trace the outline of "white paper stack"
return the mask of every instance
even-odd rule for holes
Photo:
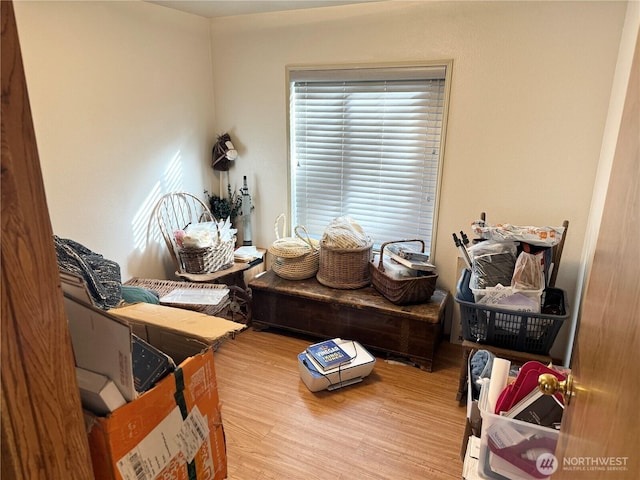
[[[228,288],[211,288],[207,289],[187,288],[178,288],[159,298],[160,304],[208,305],[217,305],[228,298],[229,290]]]

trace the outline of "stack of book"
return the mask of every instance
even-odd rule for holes
[[[424,275],[434,274],[436,270],[436,266],[429,262],[429,254],[421,252],[410,245],[399,243],[394,243],[386,246],[384,253],[394,261],[408,268],[416,271],[417,276]]]

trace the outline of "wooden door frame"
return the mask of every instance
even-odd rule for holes
[[[640,30],[636,36],[635,49],[599,232],[582,306],[571,367],[574,375],[574,396],[565,411],[556,455],[558,464],[554,479],[636,479],[640,470],[640,424],[635,416],[639,408],[640,390],[637,367],[640,356],[640,278],[638,270],[640,263],[640,251],[637,240],[640,225]]]
[[[1,478],[20,480],[93,479],[87,437],[85,431],[55,252],[35,136],[13,6],[13,2],[4,0],[0,2],[2,99],[1,114],[1,269],[2,273],[1,302],[2,315],[1,356],[2,391],[1,402]]]

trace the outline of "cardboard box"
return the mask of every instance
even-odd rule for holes
[[[67,316],[80,319],[79,328],[88,329],[83,320],[87,315],[116,320],[127,327],[131,332],[169,356],[178,364],[193,355],[201,352],[211,346],[215,349],[218,343],[228,336],[245,329],[246,325],[187,309],[144,303],[138,303],[103,311],[94,306],[84,279],[74,274],[61,271],[60,275],[62,288],[66,298]],[[89,370],[104,374],[113,379],[117,371],[102,371],[93,364],[77,364]],[[102,337],[98,334],[98,344],[94,346],[87,346],[87,354],[92,356],[95,349],[100,347]],[[126,365],[126,379],[129,380],[131,367]],[[105,356],[97,355],[98,361],[103,362]],[[110,322],[106,322],[110,329],[117,328]],[[120,358],[130,357],[130,351],[128,355],[120,355]],[[81,332],[76,339],[77,340],[86,332]],[[117,366],[117,362],[112,361],[108,363]],[[122,385],[115,381],[122,392]],[[127,337],[127,333],[123,331],[121,336]],[[120,365],[120,373],[125,369]],[[133,388],[133,380],[129,387]]]
[[[138,303],[109,310],[109,313],[128,323],[131,327],[133,333],[168,355],[177,363],[212,346],[215,348],[218,342],[236,332],[243,330],[247,326],[235,322],[189,310],[165,306],[142,303]]]
[[[84,411],[94,474],[96,480],[219,480],[227,477],[226,449],[211,344],[231,331],[246,326],[196,312],[157,305],[136,304],[126,308],[104,311],[91,305],[84,281],[65,275],[62,282],[65,298],[65,306],[77,366],[104,375],[112,380],[128,402],[106,416],[97,415],[88,411]],[[173,335],[184,360],[175,371],[166,376],[147,391],[139,395],[135,390],[132,329],[141,331],[143,340],[164,332]],[[116,310],[127,314],[115,315]]]
[[[188,359],[179,365],[178,369],[135,400],[119,408],[107,417],[101,417],[85,412],[95,480],[195,480],[219,480],[227,477],[227,463],[224,433],[221,417],[214,363],[213,351],[209,349],[204,352]]]
[[[104,311],[69,296],[65,293],[64,301],[70,335],[73,347],[76,366],[97,373],[104,375],[115,383],[124,398],[128,401],[134,400],[137,395],[135,388],[133,369],[131,328],[126,321],[115,317]]]

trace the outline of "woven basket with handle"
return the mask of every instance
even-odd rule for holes
[[[227,240],[221,240],[219,228],[216,223],[217,235],[217,241],[215,245],[202,248],[193,248],[185,247],[178,249],[179,256],[184,272],[194,274],[213,273],[217,271],[229,268],[234,265],[234,249],[236,241],[235,236]]]
[[[424,242],[421,240],[399,240],[383,243],[380,250],[379,261],[377,267],[374,262],[370,262],[369,266],[371,275],[371,282],[376,290],[377,290],[386,298],[394,304],[401,305],[426,302],[430,299],[434,292],[438,275],[432,274],[417,277],[399,278],[393,278],[386,274],[383,262],[384,247],[391,243],[422,242],[422,250],[424,253]]]
[[[284,228],[285,216],[282,214],[276,218],[275,227],[276,241],[269,247],[269,251],[275,258],[272,268],[276,275],[289,280],[301,280],[313,277],[317,273],[319,264],[319,248],[318,241],[310,238],[305,227],[301,226],[295,226],[294,231],[295,237],[287,237],[281,238],[278,229],[280,220],[283,220],[282,228],[284,233]],[[304,232],[304,237],[300,232]]]

